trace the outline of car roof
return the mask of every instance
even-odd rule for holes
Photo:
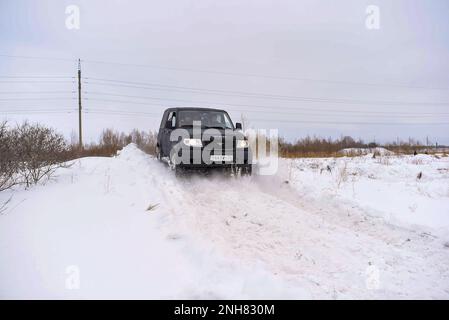
[[[225,110],[221,109],[212,108],[194,107],[172,107],[165,110],[171,111],[176,110],[182,111],[183,110],[189,110],[196,111],[194,110],[201,111],[221,111],[226,112]]]

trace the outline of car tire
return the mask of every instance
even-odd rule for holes
[[[156,156],[157,160],[162,161],[162,159],[160,149],[159,147],[156,147]]]
[[[175,163],[172,158],[174,156],[170,157],[170,160],[168,164],[169,164],[169,168],[173,171],[174,171],[176,177],[180,177],[183,176],[183,172],[184,172],[183,168]]]
[[[252,167],[253,166],[250,165],[242,167],[241,176],[251,176],[252,174]]]

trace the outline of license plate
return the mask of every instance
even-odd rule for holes
[[[211,155],[210,160],[214,162],[219,162],[224,161],[226,162],[234,160],[232,155]]]

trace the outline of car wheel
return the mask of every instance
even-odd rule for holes
[[[175,161],[174,160],[174,154],[171,154],[170,157],[170,159],[168,163],[170,168],[170,169],[175,170],[177,166]]]
[[[169,165],[170,169],[175,172],[175,176],[179,177],[183,175],[183,169],[179,165],[178,166],[174,160],[174,154],[172,154],[170,158]]]
[[[251,176],[252,174],[252,167],[250,166],[244,166],[240,168],[240,176]]]
[[[162,159],[160,149],[159,147],[156,147],[156,156],[157,160],[162,161]]]

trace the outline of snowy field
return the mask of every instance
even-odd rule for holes
[[[229,298],[344,299],[409,298],[449,299],[449,157],[419,156],[371,156],[313,159],[281,160],[277,176],[257,176],[241,178],[196,177],[177,179],[166,167],[130,144],[115,158],[86,158],[74,161],[70,168],[60,169],[54,180],[27,190],[21,189],[0,193],[0,204],[13,197],[0,219],[0,298],[165,298],[224,299]]]

